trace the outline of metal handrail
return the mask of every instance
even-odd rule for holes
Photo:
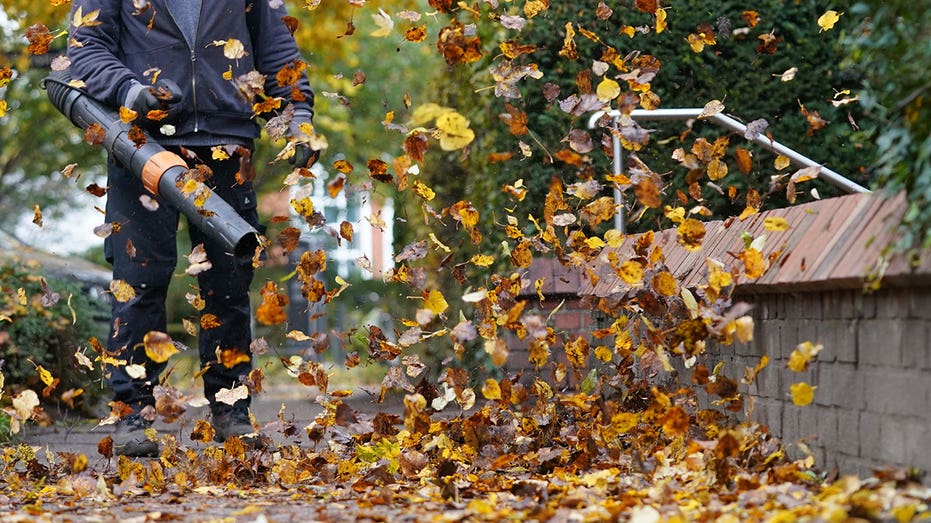
[[[765,149],[788,158],[793,164],[805,167],[821,167],[819,176],[847,192],[869,193],[870,190],[796,151],[776,141],[768,136],[758,134],[751,140]],[[635,109],[629,114],[630,118],[636,121],[654,120],[659,121],[698,119],[704,110],[700,108],[681,108],[677,109],[661,109],[651,110]],[[743,135],[747,134],[747,126],[727,115],[716,113],[702,119]],[[613,160],[615,174],[623,174],[623,151],[618,134],[612,132]],[[589,128],[594,128],[597,122],[606,115],[611,116],[615,129],[622,114],[618,109],[609,111],[597,111],[589,118]],[[621,211],[615,214],[615,228],[624,233],[624,216]],[[619,189],[615,188],[615,201],[622,204],[622,196]]]

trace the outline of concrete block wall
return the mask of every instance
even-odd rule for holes
[[[748,392],[752,418],[766,425],[799,455],[803,450],[797,443],[802,442],[812,451],[820,467],[825,470],[836,468],[843,473],[868,474],[871,469],[889,466],[919,468],[931,472],[931,299],[931,287],[885,288],[876,293],[864,294],[861,289],[771,294],[742,295],[739,300],[754,303],[755,339],[751,342],[730,347],[713,347],[708,354],[714,362],[723,361],[730,376],[743,376],[744,367],[753,368],[765,353],[771,362],[744,391]],[[805,372],[794,372],[785,367],[795,346],[806,341],[822,344],[824,348]],[[803,407],[794,406],[789,395],[790,385],[803,380],[816,387],[814,403]]]

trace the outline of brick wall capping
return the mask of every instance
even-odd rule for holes
[[[678,243],[676,228],[655,231],[653,245],[662,248],[666,267],[682,285],[692,288],[705,283],[708,273],[706,258],[713,258],[731,267],[735,256],[744,249],[744,232],[755,238],[765,234],[766,240],[762,253],[769,262],[769,267],[762,277],[752,281],[742,274],[736,281],[735,293],[757,294],[864,288],[884,249],[897,241],[897,227],[907,207],[904,194],[859,193],[761,212],[742,220],[734,219],[705,222],[706,234],[700,249],[691,252]],[[618,277],[607,260],[612,251],[622,262],[635,256],[633,248],[640,234],[628,236],[618,248],[607,247],[586,268],[566,267],[555,259],[539,257],[527,268],[520,271],[524,280],[523,296],[535,295],[534,281],[544,278],[542,291],[546,296],[575,295],[604,297],[627,292],[631,287]],[[931,256],[923,256],[921,265],[913,267],[900,255],[888,260],[882,281],[882,286],[931,286]],[[790,225],[786,231],[766,230],[765,223],[769,217],[783,217]]]

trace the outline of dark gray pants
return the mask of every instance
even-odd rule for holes
[[[175,270],[178,255],[175,241],[180,213],[166,201],[158,199],[159,207],[154,211],[145,208],[140,200],[141,195],[149,195],[138,178],[111,159],[108,165],[108,194],[106,208],[107,222],[120,224],[119,229],[105,240],[105,253],[113,268],[113,278],[131,284],[136,292],[135,298],[124,303],[113,300],[111,328],[107,348],[129,363],[146,366],[146,379],[131,378],[122,366],[107,365],[108,381],[114,393],[114,399],[128,404],[136,411],[147,405],[154,405],[153,388],[168,363],[155,363],[147,358],[142,341],[149,331],[167,332],[165,305],[168,287]],[[252,368],[251,360],[228,368],[217,362],[217,349],[234,350],[247,354],[252,340],[249,289],[254,273],[250,263],[243,263],[224,251],[220,245],[195,228],[189,227],[192,247],[203,243],[212,268],[197,275],[200,294],[207,304],[200,314],[213,314],[220,322],[220,326],[199,330],[199,352],[201,364],[209,369],[203,374],[205,394],[215,411],[227,410],[224,404],[215,405],[214,396],[220,389],[237,387]],[[227,201],[244,219],[258,230],[263,230],[258,221],[255,192],[251,183],[237,184],[234,175],[239,169],[238,155],[224,161],[211,160],[210,148],[192,148],[214,173],[208,183],[218,196]],[[237,407],[249,406],[249,399],[237,403]]]

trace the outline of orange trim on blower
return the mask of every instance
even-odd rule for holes
[[[141,176],[144,185],[146,189],[155,195],[159,195],[158,186],[162,175],[170,168],[176,166],[181,166],[187,169],[188,167],[182,158],[176,154],[169,151],[161,151],[151,156],[143,166]]]

